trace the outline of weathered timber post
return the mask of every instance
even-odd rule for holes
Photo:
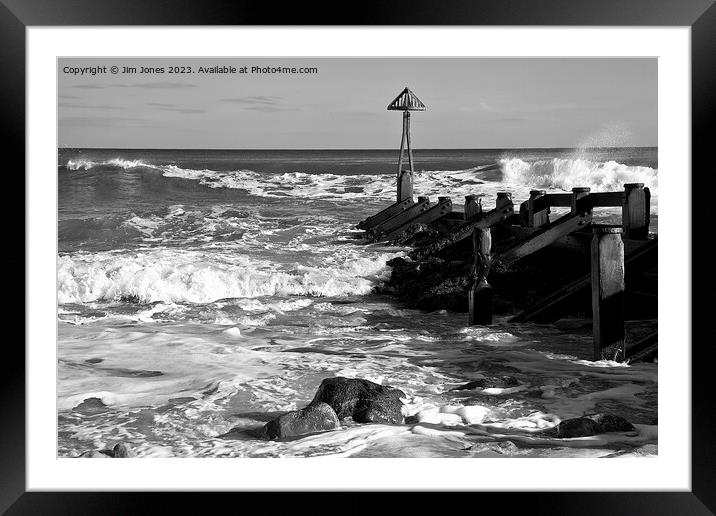
[[[511,192],[507,192],[501,191],[502,192],[497,192],[496,197],[496,207],[499,208],[507,205],[512,203],[512,196]]]
[[[607,227],[601,227],[593,229],[593,236],[591,246],[591,274],[594,360],[608,359],[621,361],[625,359],[624,309],[624,247],[621,228]]]
[[[413,175],[412,171],[408,170],[403,170],[399,172],[397,187],[397,203],[408,199],[413,199]]]
[[[543,198],[547,193],[543,190],[531,190],[528,202],[527,217],[527,227],[537,228],[546,224],[549,223],[549,213],[550,211],[548,206],[539,207],[537,201],[538,199]]]
[[[467,221],[474,219],[478,215],[482,213],[481,195],[472,194],[472,195],[465,195],[464,215],[464,219]]]
[[[474,282],[469,292],[469,314],[468,325],[487,325],[492,324],[493,302],[493,290],[487,281],[492,259],[491,256],[491,231],[489,227],[486,228],[476,228],[473,233],[474,262],[473,269]]]
[[[576,214],[580,212],[581,203],[579,203],[579,200],[589,195],[590,191],[590,187],[576,187],[572,188],[572,192],[571,213]]]
[[[622,207],[622,221],[624,232],[624,237],[631,239],[646,239],[649,233],[650,213],[650,192],[648,188],[645,188],[643,183],[629,183],[624,185],[625,191],[625,196],[624,203]]]
[[[412,198],[413,194],[413,188],[414,170],[410,128],[410,111],[424,111],[427,107],[406,87],[387,107],[388,110],[396,110],[403,111],[403,125],[398,163],[397,188],[397,202]],[[408,161],[409,169],[403,171],[403,156],[407,146]]]

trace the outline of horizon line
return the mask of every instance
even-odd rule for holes
[[[170,150],[193,151],[392,151],[399,152],[394,148],[360,148],[356,147],[340,148],[226,148],[212,147],[208,148],[194,147],[95,147],[73,146],[58,146],[57,150],[76,149],[99,150]],[[451,150],[546,150],[569,149],[623,149],[646,148],[654,148],[658,149],[658,145],[636,145],[626,146],[620,145],[618,146],[597,146],[581,147],[559,146],[529,147],[452,147],[448,148],[444,147],[427,147],[419,149],[413,149],[413,152],[420,151]]]

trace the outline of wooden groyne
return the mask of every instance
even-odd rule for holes
[[[507,272],[526,257],[537,256],[544,249],[563,249],[588,255],[590,268],[587,273],[566,284],[555,284],[551,293],[524,308],[509,320],[516,322],[553,322],[569,310],[571,299],[591,288],[594,359],[630,360],[647,355],[655,350],[657,343],[656,332],[629,346],[625,341],[624,320],[626,292],[630,289],[638,295],[656,296],[657,237],[648,232],[650,215],[650,192],[642,183],[625,184],[622,192],[591,192],[589,188],[574,188],[571,193],[551,193],[533,189],[529,198],[516,207],[509,191],[498,193],[495,206],[489,209],[483,206],[481,194],[466,195],[463,212],[456,212],[449,197],[439,197],[436,203],[425,197],[403,199],[358,224],[370,242],[399,242],[407,235],[422,232],[432,237],[416,245],[408,254],[411,260],[418,262],[449,251],[452,246],[472,241],[473,259],[471,266],[473,281],[468,293],[468,325],[487,325],[492,323],[494,290],[490,283],[491,268],[498,267]],[[622,209],[622,225],[594,223],[593,210],[597,207],[617,207]],[[552,207],[570,208],[568,212],[551,220]]]
[[[497,270],[503,279],[523,263],[531,260],[531,271],[515,280],[501,281],[502,287],[515,293],[530,276],[548,276],[547,269],[563,268],[578,272],[569,281],[549,280],[544,294],[511,316],[511,322],[553,323],[590,294],[594,359],[631,360],[654,355],[658,341],[656,329],[630,344],[625,337],[625,304],[640,317],[656,319],[658,241],[655,235],[649,233],[650,213],[650,191],[641,183],[625,183],[621,192],[593,192],[587,187],[572,188],[571,193],[531,190],[529,198],[516,205],[510,192],[498,192],[493,208],[483,206],[481,193],[466,195],[462,212],[456,211],[450,197],[438,197],[437,203],[422,195],[414,199],[414,167],[410,130],[410,111],[425,111],[425,106],[407,86],[386,108],[404,113],[396,182],[396,202],[359,223],[356,228],[364,230],[367,241],[408,243],[414,248],[407,254],[415,266],[408,273],[410,284],[406,290],[431,289],[418,276],[438,276],[445,268],[468,269],[469,287],[460,271],[443,283],[451,284],[446,295],[434,296],[438,302],[448,300],[452,306],[467,306],[469,325],[488,325],[492,323],[496,297],[504,294],[491,285]],[[622,208],[621,224],[597,224],[593,219],[594,208]],[[552,219],[552,208],[560,208],[567,213]],[[455,303],[455,295],[466,296],[466,303]],[[408,155],[408,169],[403,168],[405,149]]]

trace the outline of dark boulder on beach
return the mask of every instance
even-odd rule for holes
[[[326,403],[314,403],[302,409],[288,412],[269,422],[258,432],[260,436],[266,438],[271,439],[292,437],[332,430],[340,427],[340,423],[338,417],[333,409]]]
[[[520,384],[517,379],[511,376],[505,375],[506,376],[488,377],[482,378],[451,389],[451,391],[470,390],[476,389],[499,388],[507,388],[519,386]]]
[[[107,406],[103,403],[101,399],[96,397],[87,398],[73,408],[72,410],[79,413],[86,415],[91,415],[103,412],[109,410]]]
[[[618,432],[631,431],[635,430],[634,426],[622,417],[608,414],[594,414],[583,417],[564,420],[557,426],[545,431],[545,435],[561,438],[569,438],[590,436],[610,432]]]
[[[113,456],[106,452],[112,452],[109,450],[91,450],[83,453],[78,458],[113,458]]]
[[[81,458],[128,458],[135,457],[135,454],[129,445],[125,443],[117,443],[112,449],[94,450],[87,451],[78,456]]]
[[[635,431],[635,427],[623,417],[609,414],[599,414],[587,415],[586,418],[594,421],[599,425],[600,433],[611,432]]]
[[[323,380],[311,404],[312,405],[323,403],[330,405],[341,420],[350,417],[356,422],[363,423],[373,423],[402,424],[404,419],[402,412],[403,403],[399,399],[406,395],[398,389],[389,386],[385,386],[363,379],[354,379],[342,377],[335,377]]]
[[[113,450],[113,454],[114,458],[130,458],[135,456],[135,454],[131,447],[125,443],[119,443],[114,446]]]

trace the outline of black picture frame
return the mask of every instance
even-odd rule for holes
[[[416,0],[407,3],[361,2],[348,10],[339,5],[295,3],[279,7],[269,2],[209,0],[194,1],[144,0],[0,0],[0,66],[3,76],[0,103],[6,129],[3,145],[15,171],[25,170],[25,30],[31,26],[150,25],[410,25],[687,26],[691,27],[692,115],[692,169],[709,176],[713,167],[707,160],[707,151],[712,147],[716,82],[716,8],[713,0],[473,0],[435,2]],[[482,507],[486,500],[500,504],[502,511],[527,503],[531,514],[712,514],[716,509],[716,455],[713,435],[715,406],[710,382],[714,352],[709,338],[699,339],[692,326],[692,389],[692,488],[691,492],[474,493]],[[0,509],[10,514],[45,514],[146,513],[155,502],[168,512],[173,506],[183,512],[191,510],[185,493],[162,494],[25,492],[25,353],[12,339],[7,339],[4,348],[6,363],[1,377],[0,403],[2,418],[0,445]],[[707,216],[693,210],[693,234],[700,235]],[[13,269],[29,275],[24,254],[14,257]],[[708,178],[699,176],[698,192],[703,196]],[[698,255],[691,248],[694,270],[698,269]],[[230,495],[211,494],[212,500],[223,501]],[[703,320],[694,301],[695,321]],[[665,343],[686,348],[688,343]],[[24,192],[24,181],[18,181],[18,188]]]

